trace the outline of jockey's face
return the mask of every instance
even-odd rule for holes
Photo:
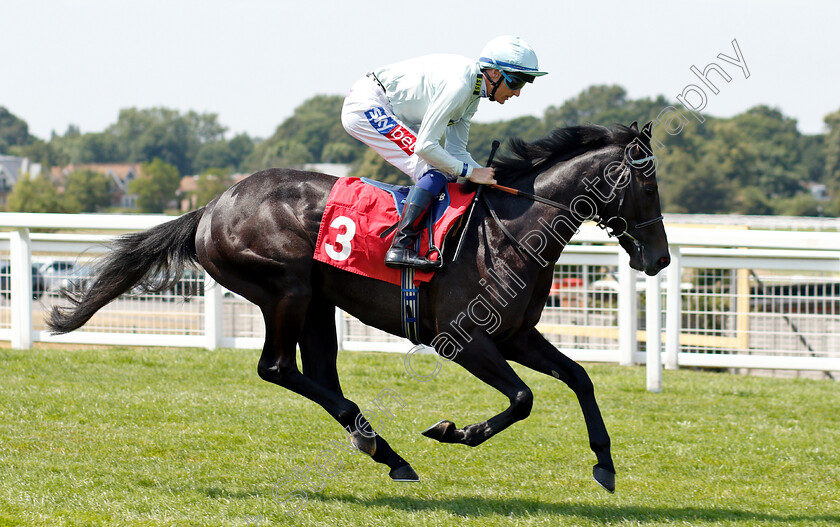
[[[512,90],[505,81],[500,70],[489,69],[484,73],[491,81],[496,82],[501,80],[495,93],[494,100],[500,104],[504,104],[509,99],[514,96],[519,97],[522,88]]]

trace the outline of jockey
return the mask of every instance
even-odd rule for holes
[[[416,183],[409,191],[392,245],[384,260],[389,267],[412,267],[426,271],[436,269],[440,264],[414,252],[415,242],[422,229],[422,221],[432,202],[448,181],[454,181],[460,176],[479,184],[496,184],[493,168],[480,166],[466,150],[471,120],[482,97],[503,104],[511,97],[519,95],[524,85],[547,73],[539,70],[536,54],[530,46],[519,37],[501,36],[490,41],[484,48],[478,60],[455,55],[437,54],[411,59],[374,70],[356,82],[344,102],[342,110],[342,124],[349,134],[371,147],[387,161],[410,177]],[[445,134],[445,145],[441,147],[440,140]]]

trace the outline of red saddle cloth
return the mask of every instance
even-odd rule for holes
[[[385,267],[384,257],[391,244],[395,231],[381,239],[380,234],[399,221],[397,197],[390,192],[364,182],[359,178],[344,177],[338,179],[332,189],[321,222],[314,255],[314,259],[347,271],[399,285],[401,284],[401,270]],[[434,246],[440,247],[446,234],[456,221],[467,209],[475,193],[465,192],[461,184],[451,183],[447,185],[446,198],[438,204],[434,216]],[[435,273],[416,271],[415,283],[428,282]],[[424,230],[421,237],[421,254],[429,248],[428,231]],[[433,253],[429,258],[436,259],[439,255]]]

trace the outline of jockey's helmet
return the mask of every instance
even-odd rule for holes
[[[480,54],[479,63],[482,69],[495,69],[505,72],[517,73],[522,78],[528,82],[532,82],[535,77],[546,75],[546,71],[540,71],[536,54],[529,44],[517,36],[499,36],[487,43]]]

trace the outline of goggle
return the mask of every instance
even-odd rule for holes
[[[508,88],[513,91],[516,91],[524,87],[528,81],[520,77],[516,74],[507,74],[504,70],[499,69],[502,75]]]

